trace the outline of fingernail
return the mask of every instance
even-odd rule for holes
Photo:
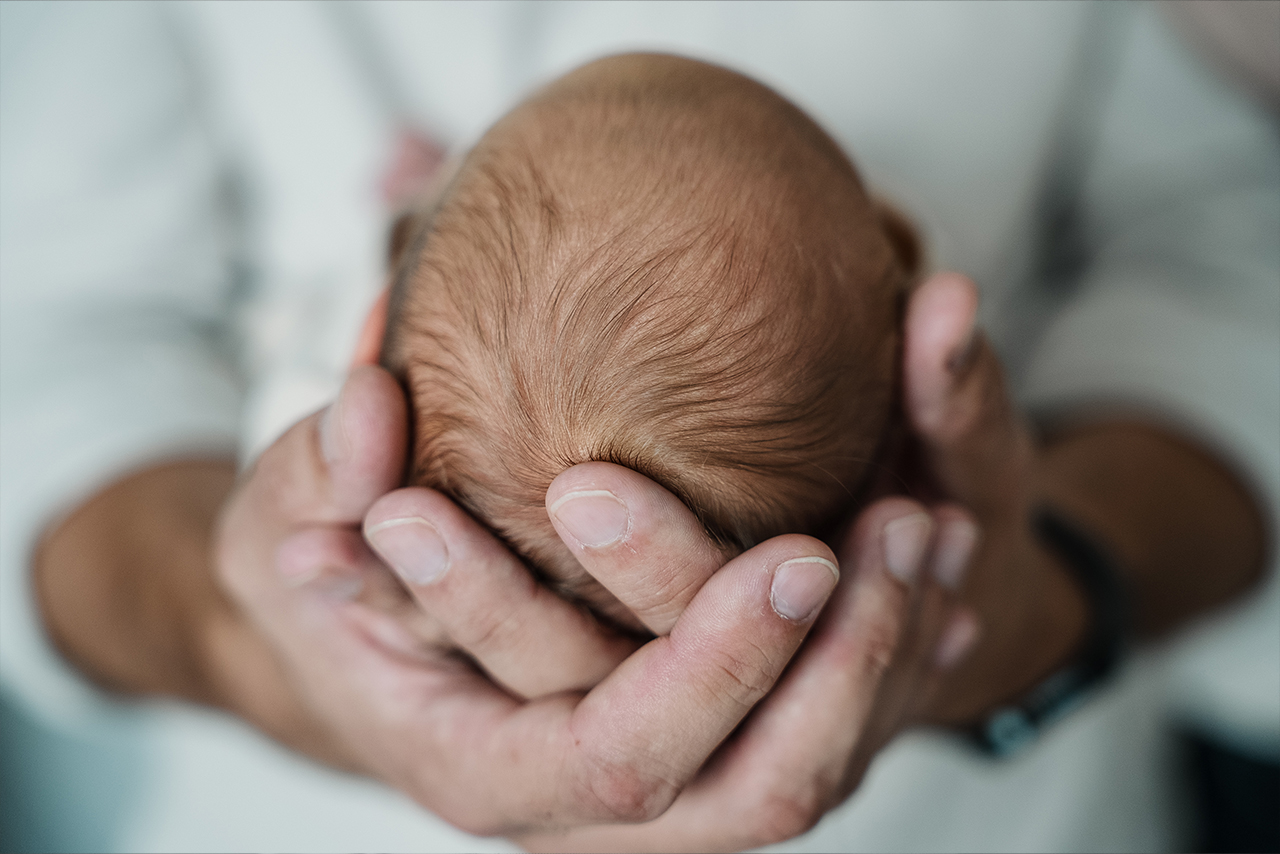
[[[434,525],[420,517],[408,517],[384,521],[370,528],[367,532],[369,542],[389,566],[407,583],[419,585],[428,585],[438,580],[450,567],[450,558],[446,543]]]
[[[604,490],[572,492],[557,501],[550,507],[550,513],[582,547],[600,547],[610,545],[624,538],[630,531],[631,519],[627,506],[612,493]]]
[[[319,434],[321,450],[325,459],[331,466],[343,460],[346,450],[346,444],[338,414],[342,400],[341,394],[339,398],[324,411],[319,422]]]
[[[962,343],[953,350],[946,359],[946,367],[954,377],[958,378],[964,376],[975,360],[978,352],[978,335],[976,326],[971,325]]]
[[[965,519],[953,519],[942,526],[939,532],[933,558],[933,577],[944,587],[951,590],[957,590],[961,586],[974,550],[979,540],[980,532],[976,525]]]
[[[974,647],[980,635],[980,629],[977,619],[967,611],[959,611],[952,618],[943,631],[935,648],[934,663],[937,668],[944,670],[951,669],[962,661]]]
[[[771,589],[771,603],[775,612],[787,620],[802,622],[813,616],[824,603],[834,589],[839,578],[839,571],[831,561],[816,556],[789,560],[780,565],[775,572]]]
[[[932,534],[933,524],[931,517],[925,513],[916,513],[887,522],[883,530],[885,564],[891,574],[907,585],[911,584],[919,573],[920,567]]]

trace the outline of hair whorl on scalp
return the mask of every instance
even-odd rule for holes
[[[725,545],[742,547],[784,531],[813,530],[850,498],[887,423],[896,348],[896,301],[904,276],[848,160],[817,126],[777,94],[732,72],[675,57],[627,56],[596,62],[558,81],[500,121],[473,150],[398,272],[383,360],[407,385],[416,422],[412,480],[447,492],[553,576],[565,576],[568,556],[547,521],[543,500],[549,482],[566,467],[589,460],[611,461],[647,474],[677,493]]]

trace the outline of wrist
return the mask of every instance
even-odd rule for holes
[[[1120,564],[1133,597],[1132,632],[1137,637],[1159,636],[1239,595],[1261,576],[1266,548],[1265,525],[1257,504],[1228,468],[1202,448],[1148,423],[1115,421],[1090,424],[1052,436],[1044,451],[1039,493],[1110,552]]]
[[[964,601],[978,612],[984,633],[966,661],[946,676],[926,716],[928,722],[946,725],[971,725],[981,720],[995,708],[1017,700],[1071,660],[1088,634],[1089,608],[1084,591],[1060,556],[1032,535],[1029,513],[1023,528],[1002,538],[992,537],[998,550],[1000,541],[1017,544],[1007,556],[980,555],[981,563],[1009,566],[1013,571],[979,573],[965,591]]]
[[[202,628],[204,683],[209,689],[208,703],[228,711],[284,745],[342,770],[360,772],[360,768],[335,745],[329,733],[303,703],[275,653],[265,638],[245,617],[229,605],[209,615]]]
[[[1085,634],[1067,659],[1011,702],[1003,703],[969,731],[980,748],[996,756],[1009,756],[1037,739],[1041,730],[1079,705],[1084,697],[1110,676],[1124,652],[1129,624],[1129,595],[1114,558],[1088,534],[1053,508],[1041,507],[1036,510],[1033,525],[1036,539],[1064,563],[1086,600],[1088,621]]]
[[[88,500],[43,539],[34,561],[34,581],[45,627],[61,652],[75,666],[104,688],[128,694],[158,694],[206,702],[211,698],[205,682],[200,635],[207,603],[216,592],[210,582],[207,551],[212,519],[235,478],[231,463],[187,461],[160,466],[127,477]]]

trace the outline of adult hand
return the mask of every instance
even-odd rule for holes
[[[1045,465],[1007,401],[993,354],[972,332],[974,289],[963,279],[942,276],[919,289],[909,309],[906,360],[908,412],[941,489],[969,501],[977,519],[951,505],[926,509],[903,498],[884,499],[866,510],[841,548],[847,576],[810,642],[763,703],[812,616],[795,592],[825,593],[813,575],[794,575],[823,554],[804,537],[771,541],[726,564],[679,502],[634,473],[597,463],[575,468],[557,480],[547,498],[554,522],[584,565],[661,637],[634,654],[635,641],[614,637],[542,591],[492,538],[438,494],[408,489],[374,500],[398,476],[403,420],[398,393],[378,371],[355,378],[332,418],[348,451],[324,460],[316,424],[303,423],[260,463],[261,500],[248,485],[238,500],[247,525],[260,525],[281,507],[292,508],[285,523],[267,527],[287,536],[275,566],[252,562],[261,547],[224,565],[241,567],[241,599],[271,636],[308,709],[351,764],[401,787],[447,818],[473,831],[520,833],[529,846],[738,848],[779,840],[804,830],[855,787],[870,758],[894,734],[915,720],[962,720],[1045,674],[1068,651],[1079,631],[1079,598],[1064,573],[1027,538],[1024,514]],[[435,623],[440,642],[424,646],[351,595],[386,581],[353,529],[367,505],[366,531]],[[951,598],[978,534],[976,519],[984,524],[987,544],[967,594],[983,612],[987,640],[967,668],[973,679],[937,678],[961,657],[977,632],[977,620]],[[381,384],[395,414],[379,421],[360,402],[360,382]],[[536,834],[538,828],[654,818],[643,826],[579,828],[566,836]],[[538,657],[523,640],[539,636],[556,654]],[[593,690],[522,700],[598,683]],[[472,661],[510,689],[500,692]],[[612,514],[589,501],[602,498],[616,506]],[[303,584],[281,584],[276,568]]]
[[[496,691],[468,662],[420,639],[445,637],[440,625],[424,621],[353,534],[364,508],[399,479],[404,444],[404,401],[386,375],[362,371],[349,385],[325,435],[311,418],[276,445],[239,489],[221,528],[220,569],[243,607],[232,607],[211,583],[205,543],[232,474],[229,463],[176,463],[133,475],[88,502],[47,536],[36,559],[36,584],[49,628],[67,656],[104,684],[124,690],[172,694],[228,706],[288,743],[329,761],[397,781],[452,819],[478,831],[652,815],[714,746],[716,726],[701,729],[702,743],[684,754],[656,729],[612,752],[606,714],[586,715],[604,761],[565,790],[563,768],[504,786],[493,781],[511,761],[574,753],[539,752],[538,736],[565,731],[535,727],[478,745],[437,734],[432,742],[465,766],[456,790],[476,799],[455,809],[434,804],[428,776],[447,786],[452,765],[431,765],[416,714],[430,695],[453,707],[451,720],[474,738],[499,720],[531,722],[524,703]],[[886,736],[916,717],[964,718],[966,703],[945,700],[964,679],[949,678],[932,705],[936,672],[957,660],[976,631],[973,617],[928,585],[904,597],[884,567],[929,566],[928,576],[955,585],[977,529],[957,509],[933,509],[934,549],[918,561],[922,507],[888,498],[867,509],[842,549],[847,576],[811,642],[774,692],[683,792],[645,837],[583,835],[552,842],[708,848],[760,844],[801,831],[851,787]],[[1262,527],[1249,496],[1211,457],[1139,424],[1073,433],[1038,452],[1006,482],[1029,482],[1110,536],[1141,592],[1139,623],[1157,631],[1242,590],[1260,566]],[[1011,503],[983,484],[1000,477],[995,436],[1024,436],[1000,386],[998,366],[983,343],[962,347],[972,326],[973,286],[954,276],[923,286],[912,301],[907,336],[908,403],[929,462],[948,491],[969,498],[987,527],[981,564],[964,595],[998,623],[1003,577],[1016,583],[1019,525],[998,522],[1015,518],[1028,490]],[[626,535],[615,539],[574,533],[586,514],[552,514],[581,560],[658,632],[675,623],[722,560],[678,503],[644,480],[628,503]],[[719,623],[710,638],[687,631],[686,652],[704,637],[712,669],[728,661],[729,695],[744,699],[718,722],[726,733],[751,703],[741,673],[759,694],[782,667],[797,629],[759,635],[783,643],[759,646],[757,623],[799,613],[776,562],[757,549],[756,572],[717,573],[748,580],[735,589],[756,596],[754,615],[732,625],[712,603],[692,625]],[[578,625],[586,655],[563,654],[545,676],[514,689],[531,697],[563,685],[591,686],[636,644],[596,631],[590,621]],[[389,749],[371,750],[349,733],[419,733],[396,742],[401,778],[378,765]],[[502,666],[502,643],[485,652],[486,630],[471,635],[475,658],[514,683],[527,668]],[[988,642],[969,668],[980,676],[1017,644],[1018,632],[1005,630],[1006,644]],[[597,491],[605,480],[575,482],[587,466],[558,479],[553,508],[570,493]],[[660,656],[647,659],[650,678],[677,680],[679,666]],[[450,542],[449,580],[467,571],[466,547]],[[678,774],[645,777],[671,756],[687,760]],[[756,674],[734,664],[762,660],[750,651],[775,656]],[[688,735],[684,720],[667,716],[669,734]],[[629,676],[645,707],[646,674]],[[485,602],[460,597],[455,604],[483,613]],[[543,618],[565,613],[542,595]],[[571,720],[590,704],[585,700],[559,713]],[[1196,572],[1210,553],[1221,572]],[[448,697],[430,692],[445,683],[461,691]],[[361,679],[324,681],[331,674],[365,674]],[[418,585],[414,597],[426,603],[431,585]],[[994,697],[1000,680],[988,680],[983,694]],[[437,531],[453,537],[446,520],[435,520]],[[833,727],[845,738],[822,743]],[[466,583],[434,587],[466,592]],[[460,690],[472,678],[476,694]],[[732,658],[737,643],[749,654]]]
[[[868,506],[839,546],[845,575],[808,641],[774,689],[698,771],[679,780],[679,795],[656,821],[520,834],[522,845],[548,849],[736,849],[777,842],[803,832],[855,788],[872,757],[900,730],[926,716],[943,674],[964,657],[979,632],[973,614],[954,600],[978,534],[970,516],[952,505],[930,509],[903,497],[890,497]],[[518,643],[539,620],[529,614],[543,596],[523,567],[441,495],[425,489],[403,489],[376,502],[365,522],[369,537],[423,608],[493,676],[529,696],[535,683],[588,676],[567,658],[548,659],[539,648]],[[704,591],[745,561],[760,567],[773,540],[730,561],[714,546],[694,515],[671,494],[633,471],[603,462],[571,467],[553,482],[546,497],[551,520],[580,563],[656,634],[681,638],[681,624]],[[679,732],[652,730],[661,737],[648,756],[627,759],[639,769],[647,761],[669,761],[679,754]],[[796,615],[805,612],[774,585],[773,610]],[[747,626],[720,626],[722,638]]]
[[[969,721],[1034,684],[1070,653],[1083,632],[1085,613],[1081,594],[1060,565],[1033,539],[1030,522],[1032,506],[1039,496],[1040,451],[1005,388],[1000,361],[975,325],[978,300],[977,288],[966,277],[943,272],[922,283],[911,296],[904,325],[904,403],[910,431],[908,455],[900,470],[912,492],[960,502],[971,514],[981,534],[981,547],[963,594],[979,613],[983,630],[981,641],[965,665],[955,672],[931,714],[935,719],[953,722]]]
[[[934,536],[925,580],[910,597],[883,571],[891,555],[912,551],[894,542],[921,521],[924,508],[900,498],[882,499],[864,510],[839,552],[846,579],[783,680],[666,814],[643,828],[584,828],[565,835],[525,837],[526,844],[553,849],[716,848],[759,845],[802,831],[855,788],[868,761],[895,733],[915,722],[967,723],[1040,681],[1069,656],[1083,633],[1085,605],[1069,573],[1031,537],[1030,510],[1038,502],[1051,502],[1114,549],[1137,596],[1136,629],[1156,634],[1233,596],[1258,574],[1263,546],[1261,521],[1247,493],[1212,457],[1151,425],[1129,422],[1095,424],[1036,442],[1007,394],[998,358],[975,327],[977,290],[965,277],[943,273],[928,280],[911,297],[906,318],[904,368],[910,451],[892,478],[931,502]],[[603,561],[593,550],[578,548],[579,560],[624,602],[661,602],[658,632],[697,584],[651,587],[661,573],[631,573],[625,553]],[[1221,572],[1202,572],[1209,559]]]
[[[780,680],[658,819],[639,825],[597,826],[519,836],[519,843],[534,850],[737,850],[779,842],[806,831],[857,787],[871,759],[896,734],[925,715],[944,674],[967,654],[979,630],[971,612],[956,602],[953,589],[961,580],[973,543],[973,522],[954,505],[929,509],[907,498],[889,497],[866,507],[839,546],[842,580],[812,632]],[[633,519],[625,537],[588,547],[559,519],[556,525],[585,568],[658,633],[673,623],[678,631],[682,603],[697,601],[699,574],[680,562],[681,555],[708,554],[711,544],[694,516],[679,501],[634,472],[596,462],[569,469],[552,484],[547,504],[562,507],[566,496],[610,494],[625,504]],[[636,523],[640,505],[645,519],[661,521],[661,528]],[[705,575],[715,571],[715,558],[708,558],[699,567]]]
[[[1004,393],[998,362],[972,326],[977,294],[965,279],[943,275],[922,286],[911,302],[907,325],[907,411],[936,486],[972,506],[973,516],[950,504],[926,509],[903,498],[885,499],[866,509],[841,549],[848,576],[813,637],[776,688],[705,765],[702,761],[752,704],[746,700],[702,741],[681,738],[689,706],[656,727],[620,729],[601,723],[612,735],[644,732],[645,752],[612,751],[606,786],[615,795],[625,779],[630,809],[613,800],[600,814],[613,821],[662,815],[642,826],[587,827],[556,834],[524,833],[521,840],[532,847],[725,848],[764,844],[800,833],[854,789],[871,757],[899,730],[919,720],[965,721],[1042,677],[1071,650],[1083,621],[1079,597],[1067,576],[1028,536],[1025,515],[1047,466]],[[515,559],[442,497],[425,490],[403,490],[381,499],[366,518],[367,531],[422,606],[470,657],[518,696],[536,697],[563,687],[590,687],[632,647],[599,631],[535,585]],[[547,497],[553,520],[583,565],[656,632],[679,639],[686,606],[701,596],[724,558],[710,545],[689,512],[651,483],[624,469],[591,463],[561,475]],[[475,756],[494,756],[473,744],[463,755],[472,780],[450,788],[468,803],[451,806],[438,790],[442,760],[395,782],[458,824],[484,830],[589,822],[591,813],[561,802],[531,822],[521,785],[541,779],[506,775],[504,787],[493,790],[477,779]],[[978,633],[979,620],[953,597],[978,535],[980,520],[987,542],[966,595],[981,612],[985,641],[970,663],[940,684],[939,677],[962,658]],[[637,678],[635,694],[594,692],[585,699],[559,697],[561,720],[575,720],[595,697],[614,697],[652,716],[648,688]],[[357,546],[335,559],[333,549],[302,550],[304,565],[327,551],[330,569],[358,567],[363,577],[377,578],[377,570]],[[465,700],[443,693],[468,721],[494,688],[465,666],[459,671],[477,679]],[[485,720],[524,720],[553,701],[522,703],[508,697]],[[516,753],[528,739],[543,746],[554,727],[525,729],[515,741],[496,740]],[[752,626],[722,624],[710,636],[727,643]],[[600,686],[651,667],[630,660]],[[571,625],[578,642],[556,641],[547,625]],[[560,652],[541,656],[525,637],[536,637]],[[775,588],[770,598],[774,616],[788,607]],[[502,729],[475,725],[488,745]],[[388,753],[384,744],[361,747],[364,757]],[[353,605],[344,615],[356,626],[359,609]],[[501,761],[481,761],[485,769],[506,769]],[[402,674],[386,673],[388,681],[410,683]],[[543,758],[563,756],[564,742]],[[747,693],[759,698],[767,679]]]
[[[824,544],[803,536],[780,536],[725,564],[690,598],[668,634],[632,652],[635,642],[606,637],[588,619],[547,596],[504,597],[502,586],[525,572],[494,539],[439,496],[421,489],[383,495],[400,477],[406,420],[399,386],[379,368],[359,368],[350,378],[334,408],[298,424],[266,452],[228,505],[218,537],[217,567],[229,591],[260,633],[269,639],[288,681],[328,747],[324,754],[387,782],[463,829],[488,834],[607,821],[643,821],[661,814],[754,704],[773,686],[837,582],[834,557]],[[369,536],[418,592],[429,579],[460,597],[479,594],[478,623],[449,619],[447,632],[483,665],[517,683],[524,677],[523,640],[482,621],[497,611],[526,633],[545,639],[577,676],[561,683],[592,683],[607,673],[589,692],[566,691],[527,701],[497,686],[450,644],[421,644],[360,598],[386,579],[357,528],[365,514]],[[539,626],[567,618],[561,641]],[[557,686],[532,680],[516,687],[533,694]]]
[[[955,273],[940,273],[921,285],[911,297],[905,328],[905,404],[930,491],[967,507],[982,530],[982,546],[962,595],[981,617],[982,639],[965,664],[950,675],[929,715],[938,722],[973,722],[996,705],[1017,698],[1068,660],[1084,634],[1087,617],[1082,593],[1071,571],[1032,536],[1031,515],[1036,505],[1050,505],[1110,551],[1132,595],[1132,631],[1140,637],[1161,635],[1241,594],[1262,572],[1266,527],[1250,493],[1218,458],[1155,422],[1082,408],[1045,435],[1034,437],[1006,391],[998,356],[975,327],[978,294],[973,282]]]

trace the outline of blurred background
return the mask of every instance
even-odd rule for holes
[[[1219,449],[1274,517],[1280,480],[1280,248],[1280,146],[1280,3],[953,3],[197,2],[88,4],[0,3],[0,411],[3,440],[0,479],[0,849],[14,851],[509,849],[453,831],[382,786],[314,766],[224,715],[169,702],[130,702],[100,693],[62,663],[43,636],[28,585],[30,554],[46,525],[124,470],[165,454],[232,450],[245,462],[337,390],[362,318],[382,285],[390,221],[525,92],[589,59],[624,50],[666,50],[724,64],[764,81],[810,112],[850,153],[867,183],[921,227],[930,269],[957,268],[981,283],[984,319],[1031,413],[1123,403]],[[941,733],[911,733],[886,750],[858,795],[791,848],[901,850],[1280,850],[1280,596],[1274,567],[1263,591],[1157,649],[1142,650],[1119,683],[1020,759],[992,764]]]

